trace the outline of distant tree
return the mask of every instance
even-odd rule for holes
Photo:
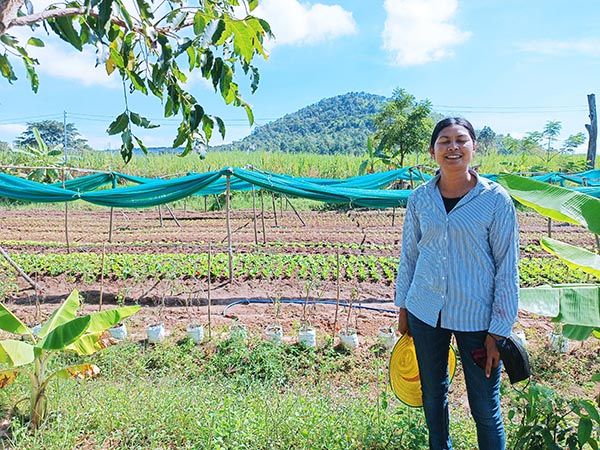
[[[18,136],[14,143],[18,147],[34,146],[38,144],[34,131],[37,129],[43,141],[50,147],[64,146],[64,129],[63,122],[52,120],[46,120],[38,122],[28,122],[26,130]],[[67,150],[84,150],[91,149],[88,144],[86,139],[81,136],[73,123],[66,123]]]
[[[483,154],[489,153],[495,146],[496,142],[496,133],[488,126],[484,126],[477,134],[478,151]]]
[[[4,152],[12,150],[10,144],[4,141],[0,141],[0,152]]]
[[[517,152],[519,148],[520,144],[519,140],[513,137],[509,134],[501,137],[499,152],[502,154],[513,154]]]
[[[384,160],[388,165],[402,167],[406,156],[412,152],[418,152],[427,148],[429,135],[433,126],[433,121],[431,117],[431,103],[427,100],[417,102],[415,97],[403,89],[395,89],[391,99],[374,118],[374,122],[377,129],[375,135],[385,156]]]
[[[578,147],[585,143],[586,139],[586,135],[582,132],[569,136],[565,141],[563,145],[563,151],[571,153]]]
[[[123,112],[108,127],[108,134],[122,136],[121,155],[126,162],[132,158],[134,142],[144,151],[148,151],[141,140],[134,135],[135,128],[154,128],[149,120],[129,109],[128,96],[136,91],[144,95],[153,94],[164,107],[164,117],[182,116],[172,148],[184,146],[184,154],[189,153],[199,141],[207,145],[215,125],[224,138],[225,128],[223,120],[218,117],[209,115],[187,89],[188,76],[194,71],[210,82],[226,103],[246,109],[249,122],[253,124],[253,114],[250,105],[242,99],[238,85],[234,80],[242,73],[250,77],[252,93],[258,88],[259,70],[251,64],[256,56],[268,57],[262,45],[265,37],[272,36],[268,23],[250,14],[258,5],[258,0],[200,0],[193,5],[181,0],[154,1],[150,0],[76,0],[65,2],[53,2],[44,9],[34,12],[34,5],[41,3],[28,0],[0,0],[0,76],[12,83],[18,79],[12,65],[16,60],[23,63],[33,91],[37,92],[39,81],[36,71],[39,62],[29,54],[31,47],[45,47],[44,41],[32,33],[41,24],[47,32],[52,32],[80,52],[86,47],[96,50],[96,65],[102,65],[110,76],[117,76],[123,85]],[[10,32],[20,27],[19,37]]]
[[[525,154],[530,155],[535,154],[539,154],[541,150],[541,142],[543,138],[543,133],[537,131],[534,131],[526,133],[525,137],[521,139],[520,144],[520,151]]]
[[[551,152],[555,150],[553,146],[554,142],[560,134],[562,127],[562,123],[559,121],[548,121],[545,125],[542,133],[544,138],[547,140],[546,145],[546,162],[549,162],[551,158]]]

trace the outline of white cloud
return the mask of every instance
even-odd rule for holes
[[[2,135],[7,134],[12,136],[15,137],[25,131],[27,127],[25,124],[12,123],[8,123],[6,124],[0,124],[0,135]]]
[[[274,45],[297,44],[313,44],[333,39],[342,36],[355,34],[358,30],[351,12],[344,9],[339,5],[326,5],[318,3],[310,5],[301,3],[297,0],[263,0],[252,14],[268,21],[275,36],[275,42],[268,44],[268,48]]]
[[[471,33],[460,30],[450,22],[458,9],[458,0],[385,0],[384,5],[387,15],[382,36],[384,49],[389,52],[393,64],[403,66],[419,65],[445,58],[453,54],[451,48],[464,42],[470,37]]]
[[[526,52],[537,53],[547,55],[564,55],[575,54],[593,57],[600,57],[600,38],[583,38],[581,39],[568,41],[552,40],[535,40],[522,43],[517,46],[519,50]]]
[[[32,48],[30,52],[33,56],[37,58],[40,64],[37,69],[40,73],[49,75],[53,77],[68,80],[75,81],[85,86],[92,86],[97,85],[114,88],[119,86],[115,77],[109,78],[103,66],[95,67],[95,53],[91,47],[85,48],[83,52],[79,52],[75,49],[71,50],[69,44],[53,39],[45,39],[45,48]]]

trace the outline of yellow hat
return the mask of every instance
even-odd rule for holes
[[[398,399],[407,405],[413,407],[420,407],[423,405],[420,379],[415,348],[413,338],[405,333],[396,343],[391,353],[389,367],[389,379],[392,390]],[[448,357],[449,372],[451,381],[454,375],[456,367],[456,356],[454,348],[451,345]]]

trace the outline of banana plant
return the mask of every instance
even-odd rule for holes
[[[503,185],[514,199],[544,216],[553,219],[583,226],[593,233],[600,234],[600,200],[588,195],[565,188],[545,183],[528,178],[510,174],[503,174],[498,177],[498,182]],[[596,277],[600,278],[600,256],[582,248],[549,238],[542,238],[540,243],[543,249],[559,258],[571,268],[579,269]],[[600,328],[596,322],[586,324],[582,314],[579,323],[568,323],[563,326],[563,334],[570,339],[583,340],[592,335],[600,338]],[[562,288],[572,300],[573,296],[577,296],[578,288],[582,294],[579,299],[586,302],[586,310],[596,315],[600,315],[600,288],[596,288],[597,295],[590,294],[589,288],[583,287],[570,286]],[[542,302],[552,296],[541,299]],[[556,319],[561,320],[562,313]]]
[[[29,398],[31,427],[35,429],[42,423],[47,414],[47,387],[52,380],[71,378],[86,379],[97,375],[100,371],[97,366],[88,363],[73,365],[48,373],[49,362],[52,357],[62,352],[73,352],[82,356],[90,355],[110,345],[110,339],[105,336],[104,331],[139,311],[139,305],[122,307],[80,316],[76,316],[81,303],[79,293],[76,289],[68,297],[51,315],[36,333],[28,327],[0,302],[0,329],[20,337],[22,339],[12,339],[0,340],[0,363],[6,367],[0,371],[0,389],[8,386],[20,375],[28,375],[30,382],[30,394]]]

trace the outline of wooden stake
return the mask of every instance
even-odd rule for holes
[[[164,205],[167,210],[176,224],[179,228],[182,228],[182,226],[174,214],[173,210],[166,204]]]
[[[110,210],[109,230],[109,234],[108,243],[112,243],[113,232],[114,214],[114,207],[111,207]],[[115,176],[113,176],[112,184],[112,188],[115,189],[117,186],[117,180]]]
[[[289,199],[285,196],[287,203],[291,208],[304,227],[306,227],[306,224],[298,212]]]
[[[600,235],[596,234],[594,234],[596,243],[597,254],[598,252],[600,255]]]
[[[207,284],[207,300],[208,304],[207,308],[208,318],[208,333],[209,341],[211,338],[211,306],[212,302],[211,295],[211,267],[212,249],[212,245],[213,244],[209,243],[208,254],[208,262],[207,267],[208,265]]]
[[[340,298],[340,259],[339,248],[336,252],[336,304],[332,334],[335,339],[335,335],[337,326]]]
[[[204,204],[204,212],[207,212],[207,196],[205,196],[207,195],[203,196]]]
[[[35,282],[22,270],[18,264],[14,262],[7,252],[0,246],[0,253],[17,272],[20,276],[24,278],[33,288],[39,291],[43,290],[40,285]]]
[[[254,235],[255,245],[259,244],[258,243],[257,221],[256,206],[256,195],[254,186],[252,186],[252,199],[253,217]]]
[[[392,208],[392,228],[395,224],[395,216],[396,208]]]
[[[264,199],[263,195],[263,191],[261,188],[260,193],[261,213],[262,232],[263,238],[263,244],[266,244],[266,235],[265,216]]]
[[[590,124],[584,124],[589,134],[589,138],[588,145],[586,161],[587,161],[587,169],[594,169],[595,165],[596,154],[597,146],[597,121],[596,108],[595,95],[590,93],[587,97],[588,101],[589,111]]]
[[[233,257],[231,229],[230,216],[231,203],[230,196],[230,177],[229,173],[226,177],[226,224],[227,228],[228,248],[229,283],[232,283],[233,279]]]
[[[65,237],[67,253],[70,253],[69,230],[68,223],[68,202],[65,202],[64,215]],[[62,180],[62,186],[65,190],[66,173],[65,169],[63,167],[62,175],[63,173]]]
[[[273,213],[274,213],[275,227],[278,227],[278,222],[276,208],[275,201],[275,197],[274,192],[271,192],[272,201]]]
[[[103,310],[102,309],[103,303],[104,281],[105,263],[106,245],[105,243],[104,243],[102,248],[101,263],[101,276],[100,280],[101,286],[100,285],[99,307],[99,311]]]
[[[547,231],[548,237],[552,238],[552,220],[553,219],[549,218],[547,220]]]
[[[157,207],[159,215],[159,219],[160,227],[162,227],[164,226],[163,222],[163,218],[162,214],[161,207],[159,204]]]

